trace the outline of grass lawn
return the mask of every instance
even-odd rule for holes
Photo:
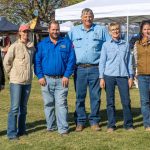
[[[36,79],[34,79],[33,82],[32,90],[29,101],[28,106],[27,124],[27,128],[28,136],[22,137],[17,141],[9,141],[6,136],[7,118],[10,103],[9,102],[9,91],[8,89],[9,87],[7,83],[5,90],[0,93],[0,150],[33,150],[49,150],[53,149],[58,150],[150,150],[150,132],[148,133],[144,130],[142,122],[142,117],[140,111],[140,106],[138,90],[136,89],[131,89],[131,97],[132,109],[134,120],[135,132],[130,132],[123,129],[122,113],[122,109],[120,104],[120,100],[118,95],[118,91],[116,89],[116,98],[117,120],[117,130],[113,133],[107,133],[106,130],[107,122],[106,111],[105,94],[104,90],[102,91],[101,112],[101,123],[102,131],[98,132],[95,132],[91,130],[89,125],[87,121],[87,128],[83,132],[79,133],[74,132],[75,128],[74,120],[73,115],[75,108],[75,94],[73,84],[73,80],[70,81],[70,88],[68,97],[69,115],[70,132],[69,136],[65,137],[61,137],[57,132],[58,131],[51,133],[47,133],[46,130],[45,120],[43,108],[43,101],[41,95],[41,91]],[[90,111],[89,100],[89,96],[87,96],[86,103],[86,107],[87,115]]]

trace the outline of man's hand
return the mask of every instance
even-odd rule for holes
[[[46,81],[45,78],[42,78],[38,80],[38,81],[41,86],[45,86],[46,85]]]
[[[105,80],[104,79],[100,79],[100,86],[101,88],[105,88]]]
[[[63,77],[62,80],[62,86],[64,87],[68,87],[69,83],[69,79],[65,77]]]
[[[133,84],[133,79],[129,78],[128,81],[129,88],[131,88]]]

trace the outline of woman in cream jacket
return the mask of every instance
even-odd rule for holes
[[[8,116],[8,122],[7,135],[10,140],[18,139],[18,137],[23,135],[26,134],[26,126],[25,126],[27,110],[27,104],[31,88],[32,72],[32,62],[33,56],[35,49],[33,45],[33,43],[29,42],[28,38],[29,32],[29,26],[25,25],[21,25],[18,32],[19,36],[19,39],[9,47],[7,54],[5,55],[4,62],[4,67],[9,77],[10,83],[10,97],[11,103],[10,110]]]

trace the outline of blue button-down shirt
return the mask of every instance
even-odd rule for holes
[[[39,79],[44,77],[44,75],[53,76],[58,75],[62,75],[68,78],[73,72],[74,67],[75,63],[75,55],[74,50],[72,44],[70,40],[65,38],[59,38],[56,44],[55,44],[51,41],[49,37],[47,37],[37,45],[37,48],[34,61],[34,69],[35,73],[38,78]]]
[[[99,62],[100,55],[102,44],[108,39],[110,39],[110,37],[107,30],[104,26],[100,26],[100,25],[93,24],[89,30],[88,31],[83,27],[85,26],[81,25],[76,26],[68,33],[69,37],[73,43],[75,51],[76,57],[76,64],[98,64]]]
[[[101,55],[99,64],[99,68],[100,78],[103,78],[104,75],[113,76],[126,77],[124,76],[131,77],[132,79],[133,75],[133,71],[132,56],[131,52],[130,52],[128,43],[126,41],[119,39],[121,40],[116,41],[112,40],[105,42],[102,47]]]

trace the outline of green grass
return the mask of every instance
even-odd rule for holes
[[[138,91],[137,89],[131,89],[131,95],[132,109],[134,120],[135,132],[128,132],[123,129],[122,112],[121,104],[120,103],[120,99],[118,95],[118,91],[116,89],[116,98],[117,120],[117,129],[114,133],[110,134],[106,133],[107,127],[106,129],[107,122],[106,111],[105,94],[104,90],[102,91],[101,114],[102,119],[101,121],[102,131],[98,132],[91,131],[89,124],[87,122],[87,128],[83,132],[79,133],[74,132],[75,126],[73,116],[74,111],[75,107],[75,94],[72,79],[70,82],[70,88],[68,97],[69,115],[70,133],[68,137],[62,137],[56,132],[51,133],[47,133],[46,130],[45,120],[43,108],[43,100],[42,100],[40,88],[36,79],[33,80],[32,90],[29,101],[28,106],[27,124],[27,128],[28,136],[26,137],[21,137],[19,141],[9,141],[6,135],[7,121],[7,117],[9,109],[10,102],[9,101],[9,92],[8,88],[10,87],[6,83],[6,89],[0,93],[0,150],[33,150],[76,150],[150,150],[150,133],[148,133],[144,130],[142,122],[142,117],[140,113],[140,105]],[[87,96],[86,101],[86,110],[89,115],[90,110],[89,101],[89,96]]]

